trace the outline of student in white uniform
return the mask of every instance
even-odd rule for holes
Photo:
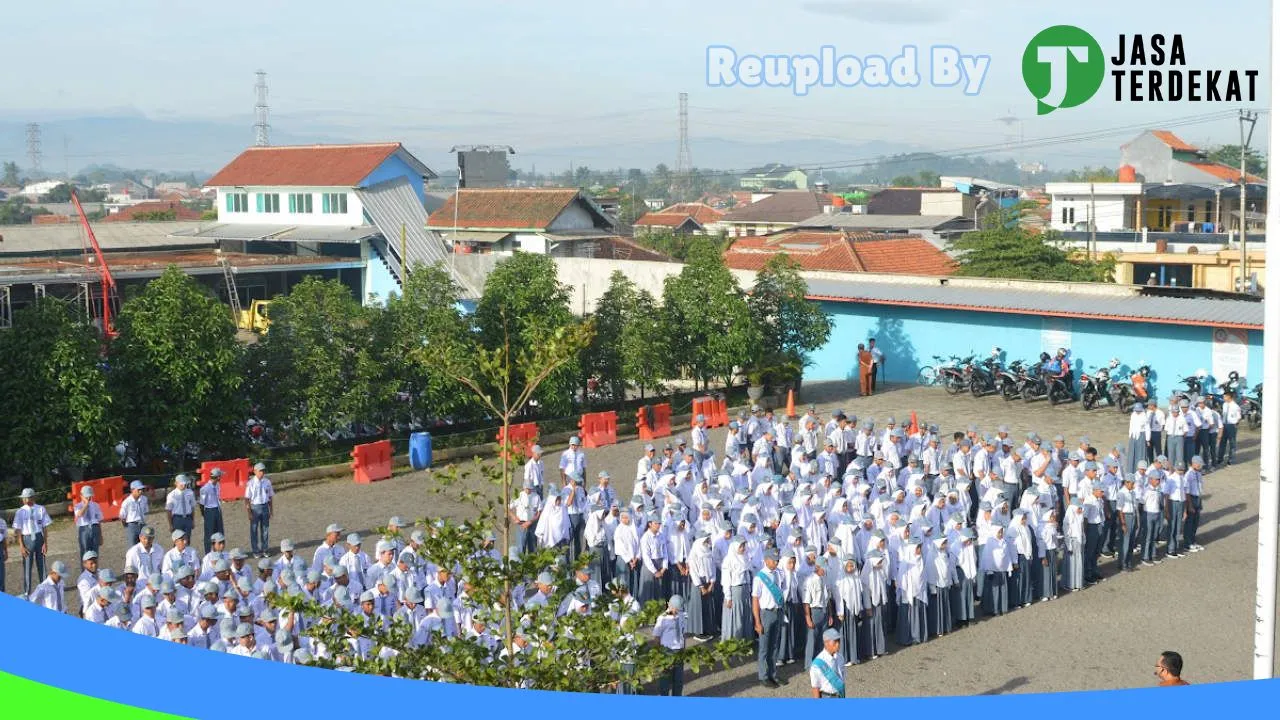
[[[667,601],[667,609],[656,621],[653,634],[658,643],[666,652],[676,656],[671,666],[659,679],[659,695],[678,697],[682,695],[684,670],[683,663],[679,658],[679,652],[685,648],[685,631],[686,627],[683,597],[679,595],[674,595]]]
[[[32,603],[40,605],[59,613],[64,612],[64,592],[63,579],[66,575],[67,569],[65,563],[55,560],[48,575],[37,587],[28,598]]]
[[[809,667],[809,683],[813,698],[845,698],[844,664],[840,660],[841,633],[832,627],[823,632],[823,651],[814,657]]]
[[[73,505],[73,510],[80,555],[90,550],[99,551],[102,543],[101,523],[104,517],[100,506],[94,499],[94,489],[88,485],[81,487],[81,500]]]

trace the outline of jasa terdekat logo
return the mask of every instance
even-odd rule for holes
[[[1188,68],[1187,42],[1181,34],[1117,35],[1115,54],[1105,57],[1101,46],[1092,35],[1075,26],[1061,25],[1047,28],[1031,39],[1022,57],[1023,81],[1036,100],[1039,115],[1084,104],[1098,92],[1109,74],[1116,102],[1255,102],[1259,70],[1253,69]]]

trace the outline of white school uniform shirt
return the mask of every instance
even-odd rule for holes
[[[161,574],[167,579],[172,579],[174,573],[179,565],[185,565],[194,569],[199,565],[196,552],[189,544],[186,549],[180,552],[175,547],[170,549],[163,557],[160,569]]]
[[[1223,404],[1222,417],[1222,421],[1224,425],[1236,425],[1242,420],[1243,414],[1240,405],[1233,400]]]
[[[34,536],[43,532],[52,522],[47,510],[42,505],[34,504],[28,507],[24,505],[15,512],[13,529],[25,536]]]
[[[154,638],[159,637],[159,626],[156,620],[150,617],[142,616],[132,625],[131,632],[136,634],[145,635]]]
[[[685,645],[684,637],[685,633],[685,618],[684,613],[681,609],[674,614],[662,613],[656,622],[653,634],[664,648],[675,650],[683,649]]]
[[[1149,424],[1149,431],[1158,432],[1164,428],[1166,421],[1166,413],[1157,407],[1154,411],[1149,412],[1147,416]]]
[[[1153,488],[1148,481],[1144,485],[1142,499],[1142,505],[1145,512],[1149,514],[1160,514],[1162,507],[1163,495],[1159,486]]]
[[[165,506],[166,510],[176,516],[183,515],[192,515],[194,511],[195,503],[194,493],[189,489],[185,488],[181,489],[176,488],[169,492],[166,498]]]
[[[265,475],[260,479],[255,476],[250,478],[246,487],[245,498],[252,505],[264,505],[269,503],[274,496],[274,490],[269,478]]]
[[[762,611],[774,609],[778,609],[779,605],[772,593],[765,586],[760,576],[762,574],[768,576],[781,590],[781,582],[780,573],[776,568],[772,571],[766,568],[762,568],[752,579],[752,598],[759,598],[759,606]],[[805,580],[807,585],[810,580]]]
[[[150,550],[145,549],[140,541],[126,552],[126,564],[135,567],[139,572],[139,578],[147,578],[151,573],[161,572],[164,559],[164,551],[154,541]]]
[[[803,603],[815,609],[827,610],[830,598],[828,583],[826,579],[813,572],[806,577],[802,587],[801,598]]]
[[[1221,430],[1224,424],[1224,420],[1221,414],[1212,408],[1207,407],[1202,414],[1202,418],[1204,422],[1205,429],[1212,433],[1216,433]]]
[[[810,687],[817,689],[821,693],[832,695],[839,695],[838,690],[831,683],[821,669],[818,663],[820,661],[833,671],[843,684],[845,666],[840,658],[835,658],[824,648],[815,658],[815,662],[810,665],[809,674]]]
[[[220,507],[220,482],[210,481],[200,488],[199,497],[199,505],[204,508],[212,509],[216,509]]]
[[[55,583],[47,576],[35,589],[29,597],[30,602],[60,613],[64,611],[64,590],[62,581]]]
[[[98,503],[91,500],[76,503],[77,510],[84,508],[83,514],[75,518],[75,523],[77,527],[83,527],[90,526],[101,523],[103,516],[101,509]]]
[[[326,559],[332,560],[334,564],[338,563],[346,552],[340,539],[338,542],[331,546],[322,541],[313,554],[313,559],[310,569],[319,572],[323,572],[324,564]]]
[[[1186,499],[1186,483],[1184,475],[1178,472],[1173,472],[1166,475],[1161,490],[1162,494],[1166,496],[1170,501],[1177,502],[1184,502]]]
[[[120,517],[125,523],[144,522],[146,514],[149,510],[149,499],[144,495],[140,495],[137,499],[130,495],[122,501],[120,508]]]
[[[536,459],[530,458],[525,464],[523,478],[524,481],[532,481],[535,488],[542,488],[544,477],[544,464],[541,458]]]

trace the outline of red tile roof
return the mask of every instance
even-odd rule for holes
[[[787,231],[767,236],[738,238],[724,254],[726,265],[734,269],[759,271],[774,255],[785,252],[805,270],[818,271],[889,273],[920,275],[951,275],[956,271],[952,259],[927,241],[917,236],[890,236],[872,233],[853,233],[843,230],[831,231]]]
[[[427,226],[437,228],[477,228],[546,230],[563,211],[581,196],[577,188],[474,188],[461,190],[461,202],[457,203],[458,193],[451,195],[440,208],[429,216]]]
[[[704,225],[718,220],[724,216],[724,212],[711,207],[704,203],[698,203],[678,203],[658,211],[662,213],[683,214],[691,216],[700,223]]]
[[[1197,152],[1198,148],[1190,145],[1169,131],[1165,130],[1152,130],[1151,134],[1176,151]]]
[[[262,186],[296,186],[355,187],[389,157],[403,148],[399,142],[378,144],[292,146],[254,147],[247,149],[205,183],[206,187]]]
[[[1240,174],[1239,169],[1219,163],[1208,161],[1201,162],[1187,162],[1187,164],[1197,169],[1212,175],[1224,181],[1235,183],[1240,182]],[[1262,178],[1252,174],[1247,174],[1247,182],[1265,182]]]

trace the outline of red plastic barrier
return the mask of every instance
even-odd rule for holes
[[[81,499],[81,489],[87,486],[93,488],[94,494],[93,501],[97,502],[102,512],[104,523],[119,519],[120,506],[125,496],[125,479],[121,476],[113,476],[107,478],[103,478],[73,483],[70,492],[67,496],[71,503],[68,508],[68,512],[74,512],[74,504]]]
[[[203,462],[200,467],[200,479],[197,487],[202,487],[210,481],[212,469],[221,469],[223,474],[220,480],[219,495],[223,501],[239,500],[245,497],[246,487],[251,475],[251,465],[247,458],[240,459]]]
[[[711,427],[718,427],[727,426],[729,421],[727,401],[724,397],[714,401],[716,417],[716,424]]]
[[[579,421],[577,421],[577,436],[582,442],[582,447],[600,447],[595,442],[595,436],[599,431],[597,428],[600,422],[599,413],[584,413]]]
[[[392,446],[389,439],[375,442],[357,445],[353,448],[351,455],[354,461],[351,466],[354,472],[354,481],[358,484],[370,484],[374,482],[391,478],[391,464]]]
[[[725,400],[708,396],[692,400],[691,427],[696,424],[696,419],[699,414],[703,415],[708,428],[714,428],[726,426],[728,422],[727,404]]]
[[[671,408],[669,403],[641,407],[637,412],[637,424],[639,439],[647,441],[669,436],[671,432]]]
[[[612,445],[617,443],[617,414],[614,410],[605,412],[597,413],[597,418],[596,433],[594,439],[596,447],[608,445]]]
[[[518,455],[525,457],[532,457],[532,446],[536,444],[539,436],[539,430],[535,422],[510,425],[510,438],[509,442]],[[504,432],[500,428],[495,440],[500,445],[504,445],[508,442],[504,437]]]
[[[711,426],[712,416],[708,406],[708,402],[711,398],[696,398],[692,400],[691,407],[690,427],[695,426],[698,415],[703,415],[708,422],[708,426]]]

